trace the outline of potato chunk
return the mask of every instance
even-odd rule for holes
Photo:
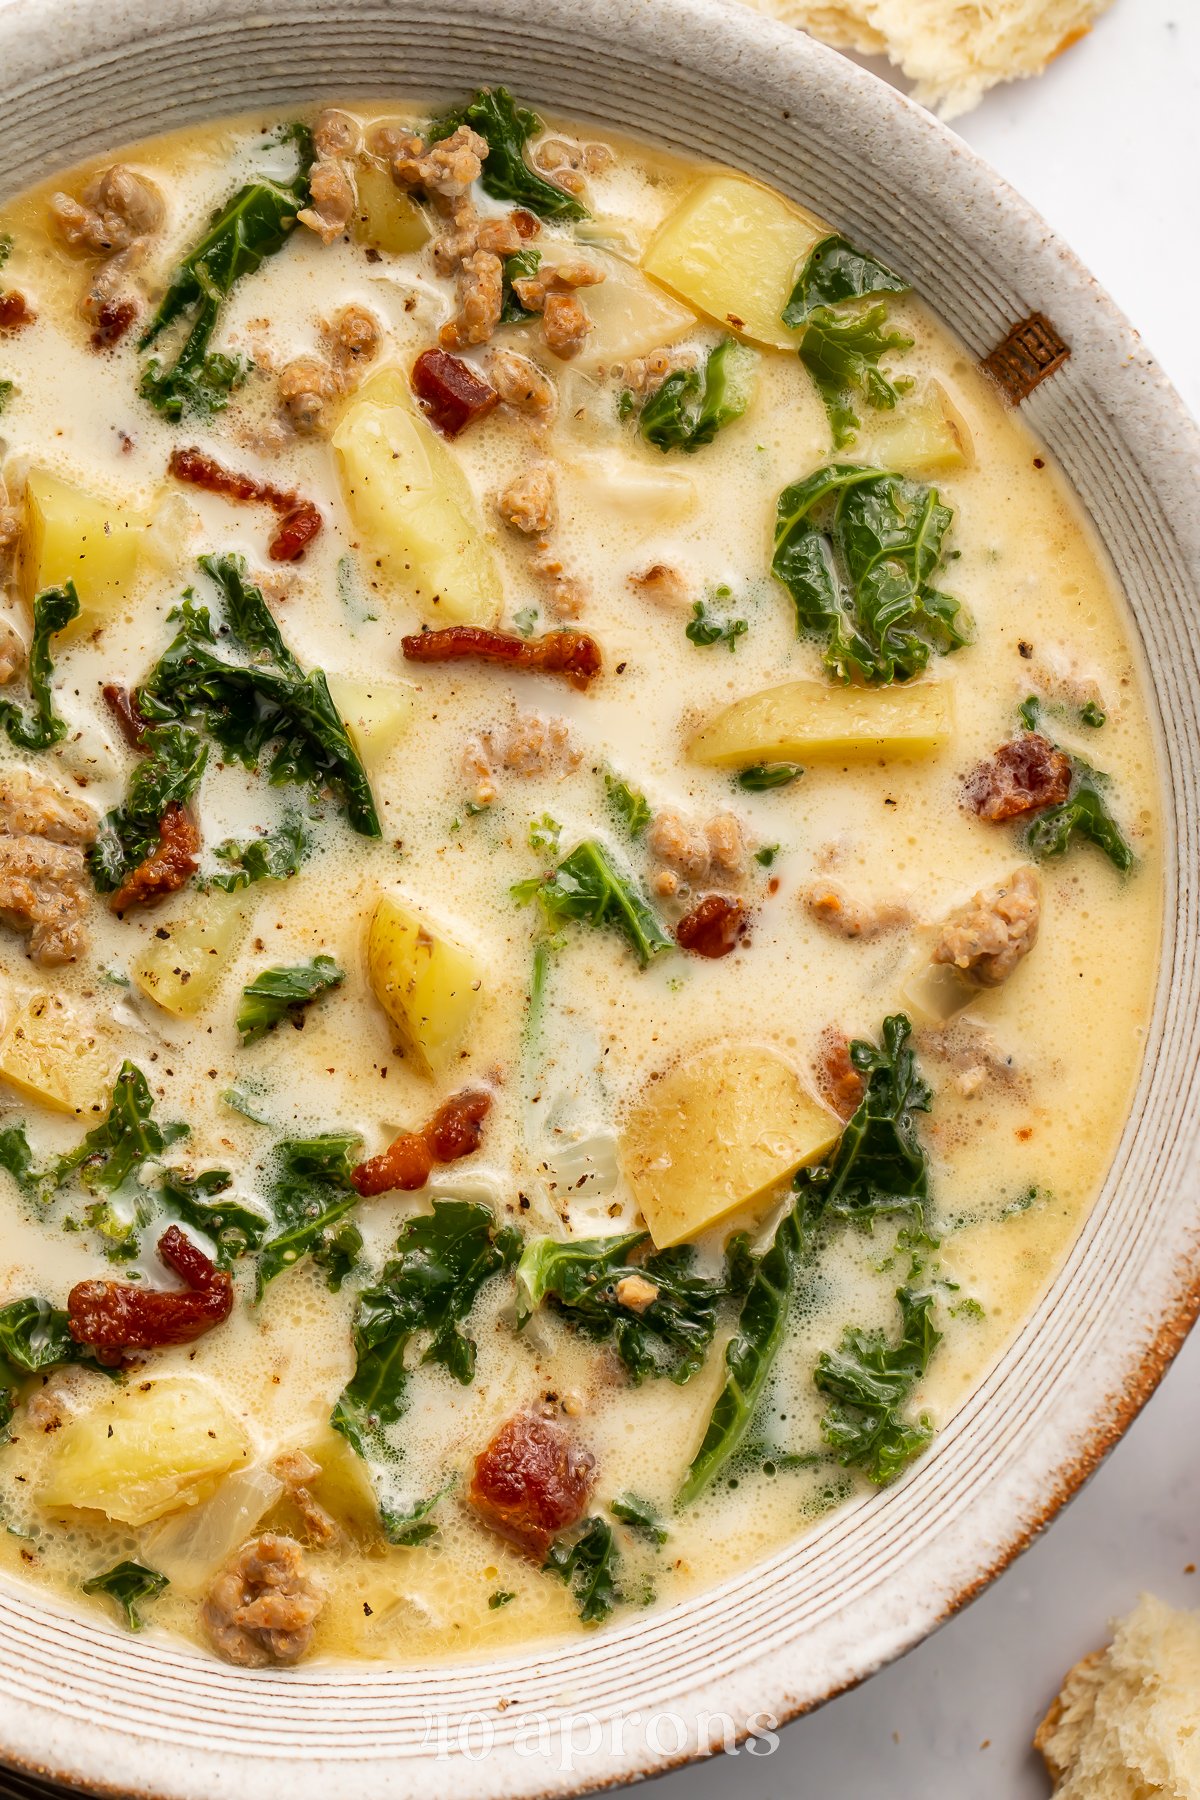
[[[715,174],[701,180],[660,227],[643,258],[643,271],[688,303],[751,342],[786,349],[798,348],[799,334],[786,328],[780,320],[802,261],[828,230],[813,216],[747,178]]]
[[[209,1387],[191,1379],[166,1379],[148,1384],[136,1383],[114,1394],[111,1399],[68,1421],[57,1438],[38,1500],[43,1507],[72,1507],[102,1512],[111,1519],[137,1527],[207,1497],[221,1475],[250,1461],[250,1447],[245,1434]]]
[[[215,889],[206,894],[189,894],[184,911],[158,923],[130,972],[139,989],[164,1009],[182,1018],[197,1013],[212,997],[238,949],[246,927],[247,902],[241,893],[227,894]]]
[[[28,599],[44,589],[73,579],[81,606],[80,617],[72,630],[94,629],[122,605],[146,545],[150,518],[125,504],[101,499],[67,483],[47,471],[34,468],[27,477],[28,549],[24,566]]]
[[[816,1160],[839,1136],[842,1122],[809,1094],[794,1069],[775,1052],[754,1044],[717,1044],[679,1064],[649,1084],[627,1117],[622,1140],[623,1168],[656,1246],[664,1248],[693,1237],[730,1214],[764,1200],[799,1168]]]
[[[814,681],[796,681],[749,695],[723,709],[689,742],[689,754],[700,763],[718,767],[738,767],[764,762],[864,756],[913,756],[935,752],[949,740],[954,725],[950,683],[926,682],[882,688],[845,687]]]
[[[463,470],[431,426],[416,412],[400,372],[388,369],[368,382],[348,407],[333,438],[346,505],[369,558],[427,622],[437,625],[470,624],[493,626],[498,619],[503,588],[495,558],[485,536],[479,510]]]
[[[383,680],[366,682],[330,673],[327,677],[330,694],[365,765],[371,772],[380,766],[410,727],[416,707],[416,688],[411,684]]]
[[[368,928],[367,955],[369,979],[374,993],[420,1068],[436,1078],[445,1074],[461,1048],[480,1001],[481,972],[473,956],[433,926],[420,912],[396,895],[386,894],[379,899]]]
[[[97,1115],[105,1110],[119,1058],[116,1044],[98,1026],[95,1019],[59,995],[40,990],[6,997],[0,1034],[0,1077],[24,1095],[58,1112],[78,1116]]]
[[[903,399],[893,412],[872,412],[868,418],[863,451],[864,459],[906,475],[919,476],[941,473],[969,466],[974,460],[973,442],[969,428],[939,383],[931,380],[920,395]]]
[[[397,187],[388,169],[366,164],[356,169],[355,180],[357,196],[351,234],[356,242],[396,255],[414,252],[422,248],[431,235],[429,223],[423,211],[407,193]]]
[[[583,259],[603,270],[605,281],[586,290],[582,298],[593,325],[575,366],[587,370],[641,356],[678,340],[696,328],[696,313],[678,303],[626,261],[589,247]],[[560,261],[579,262],[579,247],[566,240],[559,247],[548,244],[541,268],[544,272]]]

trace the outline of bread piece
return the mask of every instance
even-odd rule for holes
[[[753,0],[762,9],[837,48],[887,56],[912,82],[914,98],[950,119],[974,107],[988,89],[1002,81],[1041,73],[1052,59],[1087,33],[1112,0]]]
[[[1132,1614],[1116,1623],[1112,1645],[1085,1658],[1068,1673],[1061,1692],[1038,1729],[1034,1742],[1046,1762],[1059,1800],[1192,1800],[1200,1791],[1200,1613],[1178,1612],[1151,1595],[1142,1595]]]

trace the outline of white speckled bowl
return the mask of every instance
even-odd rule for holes
[[[1137,1101],[1100,1200],[1050,1291],[1002,1360],[903,1484],[834,1513],[797,1544],[696,1600],[592,1636],[483,1665],[242,1672],[162,1642],[118,1634],[25,1592],[0,1589],[0,1756],[12,1767],[91,1790],[196,1800],[425,1800],[573,1792],[653,1772],[721,1741],[724,1717],[738,1733],[815,1706],[922,1638],[1008,1563],[1081,1483],[1148,1397],[1200,1306],[1200,1185],[1197,1180],[1200,1025],[1200,511],[1200,440],[1177,399],[1106,296],[1028,207],[932,118],[850,64],[793,32],[716,0],[486,0],[338,0],[13,0],[0,11],[0,193],[12,192],[83,155],[176,125],[261,104],[368,94],[455,96],[481,82],[506,82],[524,99],[743,167],[809,204],[905,272],[977,357],[987,354],[1015,322],[1040,311],[1072,349],[1069,359],[1025,404],[1090,511],[1125,582],[1157,698],[1165,799],[1167,905],[1160,981]]]

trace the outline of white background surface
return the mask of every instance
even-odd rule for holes
[[[774,1755],[720,1760],[667,1777],[655,1788],[655,1800],[953,1800],[1045,1800],[1050,1787],[1029,1740],[1068,1666],[1105,1641],[1107,1621],[1149,1588],[1176,1605],[1200,1606],[1200,1575],[1186,1572],[1200,1557],[1200,1327],[1144,1413],[1087,1488],[1037,1543],[980,1599],[933,1638],[861,1688],[787,1728]],[[955,122],[955,129],[1041,210],[1132,319],[1197,417],[1200,409],[1200,0],[1117,0],[1113,12],[1040,79],[993,91],[978,110]]]

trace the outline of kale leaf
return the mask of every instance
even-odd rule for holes
[[[667,1376],[677,1384],[685,1384],[702,1365],[713,1340],[723,1285],[692,1274],[693,1254],[686,1245],[663,1250],[643,1258],[634,1255],[650,1241],[647,1233],[639,1231],[615,1237],[561,1241],[545,1238],[528,1242],[517,1268],[517,1324],[520,1331],[541,1303],[550,1299],[566,1319],[586,1337],[611,1340],[635,1383],[649,1376]],[[621,1300],[618,1284],[631,1279],[657,1290],[647,1302]]]
[[[181,1122],[160,1126],[153,1116],[154,1101],[143,1072],[128,1059],[121,1066],[113,1086],[109,1109],[105,1119],[85,1135],[80,1144],[57,1159],[39,1180],[49,1192],[58,1191],[75,1172],[88,1190],[115,1193],[150,1160],[160,1159],[166,1149],[188,1133],[189,1127]]]
[[[237,891],[261,880],[287,880],[297,873],[311,846],[311,840],[298,813],[289,807],[276,831],[242,842],[228,839],[216,848],[215,856],[228,866],[227,870],[207,876],[207,885],[229,892]]]
[[[123,1612],[127,1628],[133,1632],[142,1629],[143,1621],[137,1608],[139,1603],[156,1598],[169,1586],[168,1578],[163,1574],[135,1561],[125,1560],[103,1573],[82,1582],[82,1591],[87,1594],[102,1593],[112,1598]]]
[[[803,766],[791,763],[763,763],[752,765],[740,771],[736,777],[738,786],[749,792],[765,792],[788,785],[804,774]]]
[[[243,1047],[250,1045],[275,1029],[285,1018],[298,1027],[303,1025],[305,1010],[317,997],[341,985],[346,976],[331,956],[319,955],[303,965],[272,967],[262,971],[244,989],[236,1017],[236,1025]]]
[[[215,1244],[217,1264],[228,1269],[235,1260],[260,1248],[272,1222],[267,1215],[230,1192],[234,1178],[228,1171],[211,1170],[189,1175],[177,1169],[169,1169],[164,1172],[158,1191],[167,1209],[208,1236]]]
[[[611,1527],[603,1518],[591,1517],[584,1521],[579,1534],[571,1539],[559,1539],[552,1543],[543,1567],[573,1588],[580,1620],[584,1623],[597,1623],[607,1618],[623,1597],[618,1588],[616,1574],[618,1555]]]
[[[549,875],[517,884],[511,892],[520,905],[536,898],[547,930],[554,931],[572,919],[613,928],[626,938],[644,968],[655,956],[676,948],[632,878],[616,869],[608,851],[596,840],[584,840]]]
[[[25,1377],[64,1364],[97,1365],[93,1353],[76,1342],[70,1334],[67,1311],[55,1308],[44,1297],[30,1296],[13,1300],[0,1308],[0,1439],[4,1436],[17,1404],[19,1386]]]
[[[910,284],[873,257],[859,251],[842,236],[835,234],[821,239],[810,252],[782,315],[783,322],[793,330],[807,324],[816,311],[884,293],[908,293]]]
[[[875,410],[892,410],[908,383],[893,381],[880,366],[880,358],[889,351],[909,349],[914,341],[901,332],[887,330],[887,307],[881,304],[845,316],[823,308],[810,317],[799,352],[821,395],[830,421],[834,449],[840,450],[852,442],[861,423],[853,402],[856,392]]]
[[[504,261],[500,323],[519,324],[534,316],[528,309],[523,306],[513,284],[516,280],[536,275],[541,265],[541,252],[534,248],[530,247],[513,254]]]
[[[814,1374],[815,1386],[833,1405],[821,1422],[822,1433],[844,1466],[861,1468],[871,1482],[883,1487],[897,1478],[907,1465],[925,1450],[933,1436],[933,1425],[926,1414],[915,1420],[903,1418],[903,1409],[942,1338],[932,1321],[933,1294],[915,1293],[906,1287],[896,1291],[901,1313],[900,1340],[891,1345],[883,1332],[846,1328],[838,1351],[821,1353]]]
[[[303,1140],[285,1140],[276,1147],[277,1161],[270,1202],[275,1229],[262,1245],[257,1274],[257,1298],[261,1298],[271,1280],[326,1242],[329,1236],[360,1200],[351,1180],[351,1154],[361,1142],[357,1134],[330,1133]]]
[[[689,641],[701,648],[724,642],[732,653],[735,649],[738,638],[750,630],[747,619],[719,615],[712,611],[706,601],[702,599],[694,602],[692,619],[685,625],[685,634]]]
[[[38,593],[33,602],[33,629],[28,658],[28,681],[33,712],[27,713],[14,701],[0,697],[0,721],[13,745],[22,749],[38,751],[49,749],[66,735],[67,723],[54,714],[51,681],[53,670],[50,640],[78,616],[80,608],[74,584],[69,581],[64,586],[48,588]]]
[[[610,1506],[611,1513],[632,1531],[659,1547],[667,1541],[669,1534],[657,1513],[650,1503],[630,1493],[615,1497]]]
[[[606,772],[604,778],[606,794],[611,811],[632,839],[636,839],[642,836],[651,819],[651,810],[644,794],[623,779],[610,772]]]
[[[861,465],[835,464],[823,467],[779,495],[772,572],[793,596],[799,632],[827,638],[824,665],[837,680],[870,683],[905,681],[924,670],[933,654],[948,654],[968,642],[968,622],[959,603],[930,585],[942,562],[944,537],[954,517],[935,489],[893,473]]]
[[[346,1217],[335,1230],[328,1234],[313,1252],[313,1260],[323,1270],[327,1287],[337,1293],[359,1264],[364,1242],[361,1232],[352,1219]]]
[[[1103,777],[1073,758],[1072,790],[1067,800],[1038,814],[1027,827],[1024,834],[1025,847],[1034,855],[1041,857],[1064,855],[1077,838],[1091,842],[1102,850],[1119,871],[1128,872],[1137,860],[1133,851],[1104,800],[1099,784]]]
[[[265,259],[283,248],[309,198],[309,175],[314,155],[311,134],[301,125],[287,131],[298,147],[298,169],[290,184],[261,179],[244,186],[213,214],[205,234],[175,269],[162,300],[138,346],[144,349],[156,341],[164,330],[186,315],[192,314],[192,324],[174,363],[166,368],[156,357],[146,365],[140,391],[167,419],[178,420],[188,411],[206,417],[226,406],[229,393],[243,382],[250,367],[243,359],[209,351],[223,304],[240,278],[254,273]]]
[[[15,383],[10,379],[0,379],[0,415],[4,412],[15,390]]]
[[[589,216],[587,208],[574,196],[540,176],[525,158],[527,141],[543,129],[542,120],[533,112],[518,105],[509,91],[503,87],[479,90],[468,103],[439,119],[428,130],[430,143],[449,137],[459,126],[466,124],[485,139],[489,150],[482,169],[481,184],[486,193],[517,208],[524,208],[543,218],[582,219]]]
[[[644,439],[664,452],[677,448],[689,454],[712,442],[719,430],[743,415],[753,398],[758,358],[754,352],[728,337],[708,354],[702,374],[694,368],[674,370],[642,405],[638,427]]]
[[[94,885],[102,893],[113,892],[153,853],[159,843],[162,817],[170,805],[185,805],[196,792],[207,762],[208,748],[196,732],[179,724],[149,728],[143,736],[147,754],[134,770],[123,805],[107,813],[87,854]]]
[[[227,757],[255,770],[268,750],[267,772],[270,782],[306,784],[316,795],[328,785],[338,790],[350,826],[363,836],[380,837],[381,827],[367,774],[333,702],[322,670],[305,672],[286,645],[259,589],[247,581],[245,559],[234,555],[203,556],[199,563],[223,592],[229,636],[254,660],[235,663],[215,654],[216,637],[207,610],[185,597],[175,616],[181,625],[176,637],[136,694],[142,715],[157,722],[194,718],[201,721]]]

